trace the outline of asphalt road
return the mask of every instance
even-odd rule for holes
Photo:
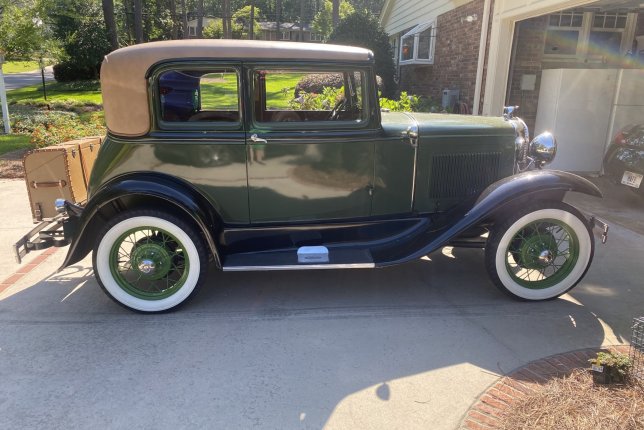
[[[218,273],[213,270],[199,294],[178,312],[159,315],[137,315],[116,305],[103,294],[93,277],[89,258],[57,274],[56,269],[64,257],[64,248],[0,295],[0,428],[97,428],[364,429],[454,429],[478,395],[503,374],[536,358],[570,350],[629,341],[631,317],[643,314],[642,260],[644,236],[617,225],[612,227],[609,243],[596,249],[595,261],[583,282],[568,296],[545,303],[517,303],[497,291],[485,275],[481,250],[446,248],[422,260],[402,266],[376,270],[252,273]],[[9,215],[0,230],[3,259],[9,259],[8,243],[31,224],[23,182],[17,181],[0,181],[0,208]],[[18,268],[8,261],[1,268],[5,278]]]
[[[5,87],[7,91],[32,85],[41,84],[42,80],[41,72],[39,69],[34,71],[10,74],[4,74]],[[53,73],[53,66],[49,66],[45,68],[45,80],[50,81],[54,80]]]

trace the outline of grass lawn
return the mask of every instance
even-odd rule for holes
[[[100,85],[98,81],[78,81],[61,83],[57,82],[47,83],[46,87],[47,91],[47,101],[43,99],[42,84],[35,85],[13,90],[7,92],[7,98],[9,103],[27,104],[44,104],[49,102],[66,103],[78,105],[87,104],[102,104],[102,98],[100,90]]]
[[[233,110],[237,110],[237,78],[235,73],[218,73],[204,76],[201,80],[201,102],[202,110],[224,110],[228,109]],[[269,73],[266,79],[267,103],[267,109],[286,109],[290,100],[294,99],[294,90],[297,83],[307,73]]]
[[[8,74],[18,73],[31,71],[35,70],[39,70],[40,67],[38,61],[9,61],[2,64],[3,73]]]
[[[6,135],[2,134],[4,135],[0,135],[0,156],[6,153],[22,149],[33,149],[33,146],[30,142],[30,136],[23,134],[14,134]]]

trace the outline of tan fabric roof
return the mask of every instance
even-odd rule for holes
[[[165,60],[189,58],[222,58],[243,60],[269,59],[366,61],[374,57],[370,50],[354,47],[336,45],[273,41],[221,40],[191,39],[140,44],[120,49],[108,54],[103,61],[101,71],[101,83],[106,124],[111,133],[126,136],[142,136],[150,130],[150,115],[147,94],[146,72],[156,63]]]

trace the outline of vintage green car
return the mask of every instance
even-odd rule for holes
[[[530,141],[525,123],[514,116],[511,107],[499,118],[442,114],[380,112],[372,51],[360,48],[322,44],[219,40],[188,40],[150,43],[123,48],[106,56],[100,73],[108,132],[90,176],[87,202],[56,201],[70,245],[63,267],[77,262],[93,251],[93,268],[99,284],[116,302],[140,312],[166,311],[185,302],[206,278],[209,263],[224,271],[376,268],[413,261],[446,245],[485,248],[485,264],[493,282],[507,294],[523,300],[550,300],[576,286],[588,269],[594,253],[593,226],[607,227],[561,201],[566,192],[575,191],[601,197],[600,191],[585,179],[565,172],[541,170],[556,154],[556,141],[547,132]],[[321,84],[322,91],[313,91],[297,84],[304,80]]]

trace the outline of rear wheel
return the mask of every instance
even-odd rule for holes
[[[94,250],[93,257],[94,270],[99,284],[108,295],[118,303],[131,309],[144,312],[158,312],[171,309],[181,304],[192,295],[205,275],[207,268],[206,252],[198,230],[173,215],[160,211],[143,210],[139,211],[128,211],[118,215],[106,225]]]
[[[546,300],[555,298],[563,294],[575,286],[585,274],[592,260],[594,249],[594,237],[585,219],[575,208],[560,202],[547,202],[545,208],[543,202],[528,207],[500,222],[493,227],[486,249],[486,267],[493,282],[504,292],[516,298],[527,300]]]

